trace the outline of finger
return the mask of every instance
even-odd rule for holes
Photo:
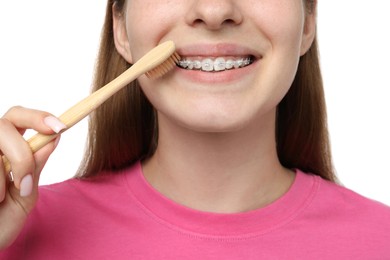
[[[15,186],[20,190],[20,184],[21,178],[28,174],[32,174],[35,169],[35,163],[32,152],[30,147],[23,137],[19,133],[12,123],[4,118],[0,118],[0,149],[7,158],[9,160],[14,178]]]
[[[51,142],[35,153],[34,156],[36,163],[35,173],[34,178],[34,183],[33,188],[34,186],[33,193],[37,195],[38,189],[38,185],[40,177],[40,175],[50,156],[53,152],[57,146],[60,140],[60,136],[56,136],[58,137]]]
[[[26,129],[33,129],[43,134],[51,134],[55,131],[57,133],[66,127],[59,119],[55,117],[51,114],[47,112],[38,110],[30,109],[19,106],[15,106],[10,109],[5,113],[3,117],[12,123],[22,133]]]
[[[14,186],[8,187],[7,191],[9,191],[9,196],[6,197],[6,200],[12,198],[12,201],[17,202],[16,204],[22,209],[23,214],[20,216],[26,216],[34,207],[36,203],[38,196],[38,189],[40,173],[43,167],[47,161],[51,153],[54,151],[59,139],[57,138],[51,142],[46,145],[41,149],[34,154],[35,159],[37,168],[36,169],[35,174],[29,188],[32,191],[26,196],[20,191],[15,188]],[[29,175],[28,175],[23,178],[29,178]]]
[[[17,136],[16,132],[23,133],[25,129],[30,128],[44,134],[51,134],[59,132],[66,127],[59,119],[51,115],[50,113],[38,110],[29,109],[19,106],[15,106],[7,111],[1,120],[5,130],[1,132],[2,139],[3,144],[0,143],[0,149],[3,153],[7,153],[8,160],[10,161],[15,179],[15,184],[17,188],[20,188],[20,181],[27,173],[23,173],[23,171],[31,172],[31,168],[25,168],[28,165],[34,166],[30,164],[32,156],[28,148],[23,142],[21,138]],[[21,145],[15,145],[14,141],[19,143]],[[11,130],[16,127],[17,132]]]
[[[5,199],[6,191],[6,174],[4,170],[4,167],[3,162],[4,161],[0,160],[0,204]]]
[[[38,180],[39,178],[39,176],[42,170],[46,164],[50,156],[58,145],[59,142],[61,137],[59,134],[55,139],[46,145],[34,154],[36,168],[35,169],[35,174],[34,179]]]
[[[21,189],[19,193],[20,194],[14,193],[13,197],[18,196],[18,200],[25,211],[28,212],[34,207],[36,200],[38,196],[38,189],[40,174],[49,157],[56,148],[59,141],[60,135],[56,139],[46,145],[41,149],[34,154],[34,157],[36,162],[36,166],[35,173],[31,180],[28,175],[23,178],[27,178],[26,184],[32,185],[26,189],[24,194]],[[30,192],[31,193],[27,193],[27,191]]]

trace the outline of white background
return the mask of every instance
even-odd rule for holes
[[[390,95],[388,90],[390,86],[390,2],[386,0],[319,0],[318,30],[322,67],[324,78],[334,162],[339,178],[344,185],[366,196],[383,202],[390,205],[390,171],[389,167],[390,143]],[[49,111],[55,115],[59,115],[89,93],[94,63],[104,16],[106,1],[87,0],[79,1],[75,0],[59,1],[39,0],[31,1],[0,1],[0,114],[5,113],[8,108],[14,105],[20,105]],[[50,159],[42,174],[41,183],[45,184],[57,182],[71,177],[76,171],[83,153],[88,122],[84,120],[63,135],[59,146]]]

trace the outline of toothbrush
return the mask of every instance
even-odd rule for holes
[[[68,127],[59,133],[50,135],[46,135],[38,133],[27,140],[33,153],[37,151],[47,144],[59,135],[73,126],[80,121],[103,103],[110,97],[125,86],[143,74],[150,78],[155,79],[161,77],[174,68],[180,57],[175,51],[175,44],[170,40],[159,45],[151,50],[124,72],[107,84],[79,102],[70,108],[58,118]],[[6,174],[12,171],[9,160],[4,156],[2,157]],[[10,175],[11,181],[13,178],[12,173]]]

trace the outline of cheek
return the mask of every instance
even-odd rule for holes
[[[167,105],[164,103],[169,103],[169,96],[170,98],[169,92],[172,88],[173,87],[163,81],[165,79],[151,80],[144,75],[140,77],[139,76],[138,81],[139,85],[147,98],[156,109],[159,110]]]
[[[265,65],[261,80],[262,82],[267,81],[264,85],[275,87],[270,90],[277,92],[272,96],[278,97],[283,96],[288,90],[295,76],[300,57],[300,50],[304,26],[304,7],[301,0],[282,0],[271,2],[273,0],[263,0],[268,3],[259,16],[255,18],[262,32],[269,43],[269,47],[264,58]],[[261,11],[259,9],[257,13]]]
[[[173,1],[165,0],[129,0],[127,6],[127,11],[126,15],[127,23],[127,33],[132,54],[135,60],[137,60],[148,51],[163,41],[177,20],[180,13],[177,10],[180,5],[178,5],[177,0]]]
[[[270,42],[272,49],[281,48],[291,50],[291,51],[299,49],[301,42],[304,24],[304,8],[302,0],[280,0],[276,1],[272,0],[265,0],[258,4],[253,3],[254,8],[250,9],[247,13],[250,14],[250,19],[254,21],[259,30]]]

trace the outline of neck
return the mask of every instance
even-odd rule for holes
[[[292,173],[280,165],[276,150],[274,120],[263,120],[269,123],[264,125],[252,125],[234,132],[222,133],[202,133],[189,130],[171,123],[168,119],[160,115],[159,120],[160,127],[158,147],[155,154],[147,161],[143,163],[143,169],[146,179],[160,192],[169,198],[188,207],[204,211],[226,213],[247,211],[266,206],[284,194],[290,186],[294,177]]]

